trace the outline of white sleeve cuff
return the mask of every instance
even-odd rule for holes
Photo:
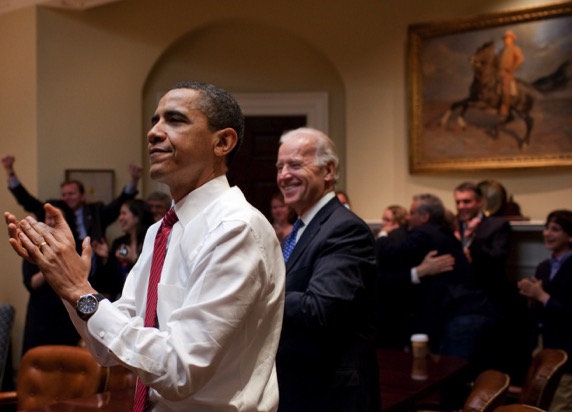
[[[410,275],[411,273],[411,282],[414,284],[419,284],[420,282],[420,280],[417,274],[417,271],[415,267],[414,266],[411,270]]]

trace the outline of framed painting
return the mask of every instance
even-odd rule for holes
[[[114,170],[99,170],[69,169],[65,171],[65,176],[66,180],[76,180],[82,182],[85,189],[86,201],[90,203],[93,202],[102,202],[106,204],[110,203],[114,198]]]
[[[415,173],[487,169],[499,169],[533,167],[572,167],[572,2],[483,15],[457,20],[410,25],[408,32],[408,73],[410,120],[410,172]]]

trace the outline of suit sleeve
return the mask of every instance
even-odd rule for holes
[[[27,211],[35,215],[39,219],[37,220],[43,221],[45,216],[45,212],[43,207],[44,203],[29,193],[25,187],[21,184],[13,188],[10,188],[10,190],[13,195],[18,203]]]
[[[305,256],[311,255],[311,259],[305,259],[288,274],[294,278],[310,278],[304,290],[292,289],[286,292],[284,323],[297,329],[301,328],[316,333],[320,330],[328,329],[343,328],[355,318],[353,314],[366,293],[366,289],[373,286],[368,284],[375,282],[375,257],[372,236],[365,225],[358,224],[354,221],[345,220],[331,228],[322,227],[327,233],[320,233],[313,243],[305,252]]]
[[[483,266],[498,267],[504,265],[506,258],[508,257],[511,231],[510,225],[508,221],[502,221],[498,227],[499,228],[491,228],[490,233],[483,237],[477,236],[469,248],[474,261],[478,261],[482,262]]]
[[[119,196],[106,205],[101,208],[101,219],[102,225],[104,230],[110,225],[117,220],[120,212],[121,206],[125,201],[135,198],[138,192],[136,190],[134,193],[130,194],[126,192],[125,187]]]

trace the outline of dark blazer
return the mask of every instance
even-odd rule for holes
[[[536,311],[537,319],[542,325],[541,331],[543,338],[543,343],[544,347],[562,349],[566,351],[568,355],[568,361],[566,365],[566,373],[572,373],[572,257],[569,257],[562,265],[551,281],[550,278],[550,261],[546,260],[540,263],[537,268],[535,276],[543,282],[543,289],[551,296],[545,306],[538,302],[534,306]]]
[[[509,252],[511,231],[510,224],[506,219],[495,217],[483,217],[475,233],[475,237],[469,246],[469,250],[472,258],[472,264],[477,282],[486,292],[495,304],[502,304],[506,296],[507,285],[506,264]]]
[[[411,262],[394,261],[394,259],[382,258],[387,244],[398,244],[405,241],[409,234],[408,228],[404,225],[392,231],[385,237],[381,237],[376,240],[376,251],[378,255],[378,287],[377,312],[377,346],[401,349],[409,346],[415,317],[418,313],[419,293],[419,287],[411,282]]]
[[[84,223],[88,235],[94,240],[98,240],[104,238],[106,228],[114,222],[119,215],[121,205],[127,200],[134,198],[136,194],[127,194],[124,189],[120,195],[107,205],[101,202],[92,203],[84,205],[83,210]],[[45,218],[44,203],[29,193],[25,187],[21,184],[16,187],[10,189],[17,202],[27,211],[34,214],[42,222]]]
[[[65,345],[76,346],[80,338],[61,299],[46,282],[39,288],[35,290],[31,288],[31,279],[33,275],[39,271],[38,267],[24,260],[23,263],[23,281],[30,294],[27,307],[22,350],[22,356],[29,349],[37,346],[46,345]]]
[[[368,226],[334,197],[317,214],[306,228],[297,243],[286,265],[286,287],[284,323],[276,360],[280,395],[279,412],[291,412],[379,411],[380,401],[377,364],[374,345],[374,330],[376,275],[376,267],[373,236]]]
[[[424,277],[418,287],[419,301],[412,332],[429,334],[432,349],[438,352],[445,322],[455,316],[476,314],[488,316],[493,316],[492,308],[485,294],[475,283],[472,269],[463,252],[461,244],[455,237],[451,230],[445,226],[429,223],[413,229],[403,241],[396,242],[389,238],[381,238],[377,240],[377,252],[380,269],[380,283],[387,285],[411,284],[410,269],[420,264],[427,253],[433,250],[437,250],[439,255],[446,254],[452,254],[455,259],[454,270],[436,275]],[[385,294],[391,294],[389,289]]]

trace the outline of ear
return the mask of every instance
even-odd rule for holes
[[[329,183],[333,181],[335,174],[335,169],[334,162],[329,162],[324,168],[324,180]]]
[[[234,148],[238,142],[238,138],[237,134],[235,130],[231,128],[225,128],[227,129],[222,129],[216,132],[215,139],[214,152],[216,156],[220,157],[224,157],[228,155]]]

